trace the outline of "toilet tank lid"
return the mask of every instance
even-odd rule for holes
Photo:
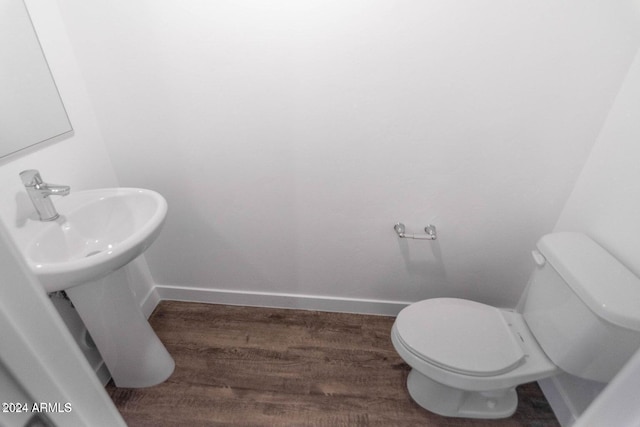
[[[543,236],[538,242],[537,247],[547,260],[571,288],[594,313],[610,323],[629,329],[640,331],[640,279],[607,251],[587,236],[581,233],[573,232],[560,232]]]

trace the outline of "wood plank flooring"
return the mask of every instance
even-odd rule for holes
[[[520,403],[515,416],[502,420],[471,420],[439,417],[421,408],[410,399],[405,384],[409,368],[397,355],[390,341],[390,331],[394,319],[389,317],[164,301],[160,303],[150,318],[150,323],[176,361],[176,370],[167,381],[157,386],[143,389],[125,389],[109,384],[107,390],[129,426],[318,426],[504,426],[554,427],[558,424],[536,383],[518,387]]]

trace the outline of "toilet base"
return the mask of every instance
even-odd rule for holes
[[[437,382],[423,375],[413,368],[409,374],[407,381],[407,387],[410,395],[417,404],[431,412],[444,416],[455,417],[493,419],[509,417],[515,412],[518,400],[515,388],[478,392],[453,388]]]

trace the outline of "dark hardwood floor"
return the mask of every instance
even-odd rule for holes
[[[515,416],[502,420],[474,420],[446,418],[432,414],[416,405],[409,397],[405,383],[409,368],[397,355],[390,341],[390,331],[393,321],[390,317],[163,301],[150,317],[150,323],[176,361],[176,370],[166,382],[146,389],[125,389],[109,384],[107,390],[130,427],[145,426],[446,426],[519,426],[542,427],[559,425],[536,383],[518,387],[520,403]]]

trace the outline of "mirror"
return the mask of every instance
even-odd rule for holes
[[[72,131],[72,127],[43,53],[23,0],[0,0],[0,158],[36,144],[56,138]]]

